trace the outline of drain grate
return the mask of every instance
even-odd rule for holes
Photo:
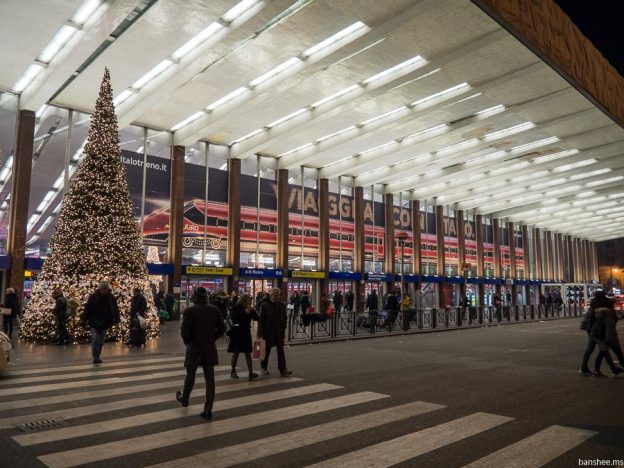
[[[17,424],[17,428],[23,432],[31,432],[65,426],[68,424],[63,418],[59,417],[54,418],[50,418],[34,421],[30,421]]]

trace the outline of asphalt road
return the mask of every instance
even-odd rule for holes
[[[624,467],[624,376],[606,379],[579,376],[578,369],[587,338],[578,328],[578,319],[572,319],[331,343],[300,345],[287,349],[288,366],[300,380],[275,379],[275,384],[267,381],[261,391],[300,391],[303,386],[331,384],[342,388],[304,390],[285,399],[250,404],[259,390],[251,387],[217,395],[214,420],[208,424],[217,428],[232,418],[257,423],[206,437],[197,434],[197,417],[155,420],[148,425],[140,421],[146,414],[178,408],[174,401],[162,401],[118,411],[67,418],[68,428],[77,427],[75,436],[25,446],[13,437],[23,434],[13,427],[0,428],[0,466],[45,466],[37,457],[62,452],[67,455],[42,460],[51,464],[81,456],[93,466],[146,466],[211,451],[240,443],[253,449],[256,440],[299,430],[299,435],[284,439],[280,444],[295,444],[280,453],[255,459],[249,455],[230,459],[238,466],[304,466],[329,460],[327,466],[352,466],[344,459],[355,458],[355,466],[463,466],[536,435],[531,443],[516,448],[523,456],[513,458],[521,466],[537,466],[530,454],[548,450],[561,451],[545,466],[560,467],[579,466],[579,460],[621,460]],[[61,413],[68,408],[109,404],[138,395],[119,397],[103,395],[74,402],[47,404],[45,398],[70,398],[73,391],[88,392],[90,387],[49,390],[38,393],[2,394],[3,389],[72,381],[69,371],[50,371],[42,381],[10,382],[28,375],[0,376],[0,417],[27,421],[30,414]],[[166,369],[138,370],[145,359],[175,358],[184,350],[178,340],[176,323],[167,323],[161,339],[142,352],[107,343],[102,354],[106,364],[93,372],[112,372],[110,365],[119,364],[125,379],[144,378],[136,383],[171,382],[172,389],[162,390],[171,395],[183,377],[167,376],[150,380],[150,373],[182,369],[172,360]],[[355,425],[343,434],[323,440],[324,424],[360,415],[391,414],[390,408],[419,400],[444,407],[364,429]],[[88,345],[64,349],[27,345],[18,347],[19,370],[88,364]],[[296,417],[285,416],[275,422],[261,412],[337,398],[362,392],[374,392],[388,397],[372,397],[371,401],[324,410],[313,406]],[[489,428],[476,429],[474,435],[456,438],[452,423],[476,413],[487,413],[498,421]],[[579,430],[574,433],[591,434],[565,448],[570,437],[556,435],[550,440],[547,433],[554,425]],[[406,437],[430,429],[440,430],[437,444],[427,450],[427,439]],[[30,398],[41,398],[38,408],[11,409],[11,403]],[[193,429],[191,438],[174,444],[175,430]],[[219,403],[228,398],[240,398],[242,402],[219,411]],[[93,422],[102,422],[101,432],[79,433]],[[153,444],[150,449],[129,453],[146,440]],[[113,431],[116,420],[129,417],[127,425]],[[221,365],[229,363],[229,355],[221,350]],[[202,390],[196,390],[194,403],[201,403]],[[218,386],[232,384],[226,373]],[[508,459],[489,466],[512,466]],[[222,466],[221,462],[203,462],[202,466]],[[147,391],[137,394],[145,398],[157,393]],[[187,461],[178,461],[177,466],[190,466]],[[112,384],[101,388],[117,388],[122,384]],[[126,360],[136,368],[123,367]]]

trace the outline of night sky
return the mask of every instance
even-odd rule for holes
[[[554,0],[573,21],[582,32],[601,52],[606,59],[624,76],[624,0]]]

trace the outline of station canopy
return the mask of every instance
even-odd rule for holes
[[[275,169],[280,168],[333,180],[340,176],[343,186],[362,186],[455,207],[599,241],[618,236],[624,224],[624,130],[542,60],[469,0],[242,0],[114,0],[52,0],[43,2],[10,0],[0,7],[0,40],[4,47],[0,61],[0,88],[21,93],[20,107],[44,116],[52,105],[91,113],[105,65],[110,69],[121,129],[133,122],[165,133],[169,144],[188,146],[200,141],[229,146],[229,157],[254,160],[261,153]]]

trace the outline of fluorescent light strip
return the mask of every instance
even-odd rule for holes
[[[266,81],[274,77],[295,66],[303,63],[298,57],[293,57],[278,65],[267,72],[263,74],[252,80],[249,84],[251,88],[254,88]]]
[[[504,112],[506,109],[505,105],[500,104],[483,110],[476,113],[475,115],[479,120],[488,118],[494,115]]]
[[[536,125],[530,121],[501,130],[492,132],[484,135],[483,139],[486,141],[490,141],[509,136],[534,128]]]
[[[570,177],[570,180],[578,180],[595,176],[607,173],[612,171],[613,170],[609,168],[605,168],[585,173],[577,174]]]
[[[409,108],[406,106],[401,106],[385,113],[366,120],[361,122],[359,125],[364,126],[368,125],[379,120],[383,119],[398,113],[403,112],[409,111]]]
[[[467,140],[448,146],[442,148],[438,150],[434,151],[435,155],[442,156],[450,154],[479,145],[479,139],[473,138],[474,139]]]
[[[298,116],[307,112],[308,112],[308,108],[302,108],[290,114],[272,122],[266,125],[267,128],[270,129],[281,124]],[[261,129],[258,130],[262,131]]]
[[[78,31],[75,27],[68,25],[64,25],[59,29],[50,42],[46,45],[37,58],[38,62],[49,64],[52,60],[74,35]]]
[[[580,152],[578,149],[572,149],[549,154],[533,158],[533,163],[540,164],[548,162],[577,154]]]
[[[537,148],[555,143],[561,140],[558,137],[554,136],[525,144],[513,147],[509,150],[512,154],[516,154],[528,151]]]
[[[221,18],[226,22],[230,23],[241,16],[261,1],[258,0],[244,0],[238,3],[224,14]]]
[[[469,166],[482,163],[488,161],[494,160],[505,156],[506,153],[503,149],[502,151],[498,151],[482,156],[468,160],[463,163],[464,165]]]
[[[173,52],[171,57],[176,60],[180,60],[190,52],[198,47],[207,40],[223,30],[225,27],[217,22],[213,22],[207,27]]]
[[[202,110],[197,112],[184,120],[173,126],[170,130],[172,131],[176,131],[181,128],[193,122],[198,119],[204,115],[206,115],[206,112]]]
[[[253,137],[264,132],[265,130],[261,128],[262,129],[257,129],[244,136],[232,141],[230,144],[231,145],[237,144],[248,139]]]
[[[581,188],[581,186],[579,185],[571,185],[573,186],[564,187],[560,189],[553,190],[545,192],[546,197],[547,196],[554,196],[570,192],[572,192]]]
[[[157,76],[163,72],[168,68],[174,64],[171,60],[165,59],[158,64],[136,81],[133,83],[132,88],[139,90],[144,87],[147,83]]]
[[[36,77],[44,70],[44,66],[40,64],[34,63],[35,64],[30,64],[24,73],[12,87],[13,92],[20,93],[25,90]]]
[[[589,182],[584,185],[586,187],[593,187],[619,181],[624,179],[624,176],[615,176],[617,177],[613,177],[597,181]]]
[[[359,20],[351,25],[317,44],[309,48],[303,52],[303,56],[307,58],[325,49],[342,40],[361,32],[365,30],[367,31],[371,28]]]
[[[425,64],[427,62],[420,56],[418,55],[394,66],[370,77],[362,81],[363,85],[367,85],[375,81],[377,81],[389,75],[391,75],[405,68],[409,67],[413,65],[421,64]]]
[[[591,158],[593,159],[589,159],[556,167],[553,170],[553,172],[562,172],[577,168],[582,167],[589,165],[594,164],[598,162],[598,160]]]
[[[123,91],[122,91],[113,101],[116,106],[118,106],[125,101],[131,96],[135,93],[132,90],[128,89]]]
[[[423,104],[437,99],[443,97],[453,94],[456,94],[465,90],[470,89],[470,85],[465,82],[452,87],[441,91],[421,99],[414,102],[410,105],[415,107]]]
[[[349,127],[348,127],[328,135],[322,137],[316,140],[317,144],[335,137],[340,135],[357,129],[357,127],[355,126],[351,126]]]
[[[326,103],[337,99],[351,92],[361,88],[361,86],[357,84],[348,87],[341,90],[314,103],[309,106],[312,108],[316,108]]]

